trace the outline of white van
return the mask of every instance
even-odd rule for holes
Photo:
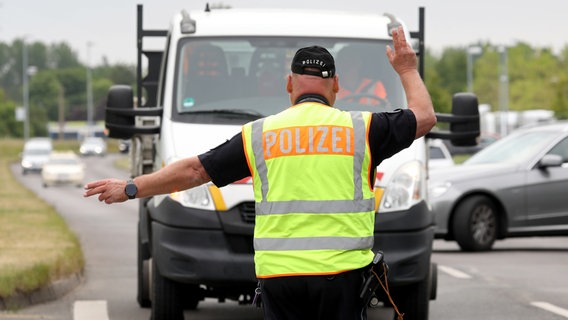
[[[182,158],[202,153],[227,140],[240,131],[244,123],[279,112],[291,105],[285,86],[291,59],[298,48],[311,45],[325,46],[336,58],[338,75],[360,63],[365,77],[381,80],[387,93],[387,99],[368,93],[353,94],[337,100],[334,107],[345,110],[388,111],[407,107],[406,97],[399,79],[385,55],[385,46],[392,44],[391,29],[403,25],[407,38],[418,38],[418,52],[424,53],[423,10],[420,10],[420,32],[410,32],[400,20],[390,14],[286,10],[254,10],[236,9],[181,12],[174,17],[168,30],[146,30],[142,28],[142,6],[138,5],[138,71],[136,100],[131,87],[122,85],[113,86],[107,95],[106,126],[112,138],[131,139],[132,177],[151,172]],[[246,304],[251,302],[257,282],[254,269],[253,231],[255,220],[255,206],[251,179],[244,179],[221,188],[208,184],[182,192],[140,199],[138,233],[138,301],[141,307],[151,307],[153,320],[171,319],[186,309],[195,309],[205,297],[216,298],[220,302],[230,299]],[[377,208],[374,250],[382,250],[389,265],[389,285],[395,301],[407,320],[427,320],[429,301],[436,298],[436,264],[431,262],[432,244],[434,236],[434,219],[427,200],[428,159],[426,138],[422,138],[378,166],[375,186]],[[477,112],[477,99],[472,95],[461,95],[454,98],[454,106]],[[461,139],[474,141],[479,132],[479,117],[472,116],[468,121],[478,124],[472,136],[464,135],[471,127],[452,123],[451,130],[462,132]],[[143,41],[150,37],[165,38],[165,47],[158,51],[145,50]],[[389,304],[388,298],[378,289],[376,300]],[[424,54],[419,55],[422,67]],[[136,107],[134,100],[143,103]],[[143,66],[146,57],[149,65]]]
[[[53,149],[52,142],[50,138],[45,138],[40,137],[36,138],[32,138],[27,141],[24,146],[23,151],[21,154],[21,163],[22,173],[26,174],[33,171],[37,172],[41,172],[43,166],[47,161]]]

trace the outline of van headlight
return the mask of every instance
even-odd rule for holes
[[[379,212],[401,211],[406,210],[426,198],[426,174],[424,166],[418,161],[403,164],[393,175],[388,183],[384,188],[384,193],[380,203]]]
[[[227,210],[224,199],[220,190],[213,184],[209,183],[207,184],[201,185],[190,189],[170,194],[171,198],[186,207],[204,210],[212,210],[225,211]]]
[[[206,185],[201,185],[187,190],[176,192],[171,194],[170,197],[184,206],[194,208],[206,210],[213,210],[215,209],[213,205],[212,198]]]

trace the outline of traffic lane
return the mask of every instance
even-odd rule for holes
[[[65,185],[48,188],[43,188],[40,174],[21,175],[19,165],[14,164],[11,169],[18,180],[42,199],[53,205],[69,226],[78,236],[81,243],[86,263],[83,283],[70,293],[58,300],[25,308],[12,315],[0,313],[0,319],[41,319],[86,320],[74,318],[73,310],[76,303],[86,301],[106,301],[104,313],[111,320],[136,319],[150,319],[150,310],[140,308],[136,301],[136,231],[138,219],[138,201],[129,201],[118,204],[108,205],[100,202],[94,197],[84,199],[83,189]],[[186,318],[199,320],[212,319],[226,319],[228,314],[233,319],[262,319],[261,310],[250,306],[242,306],[232,301],[220,303],[213,299],[204,299],[196,311],[185,311]],[[116,168],[113,164],[120,156],[110,154],[103,158],[95,157],[82,158],[87,167],[85,182],[93,180],[111,177],[127,179],[130,173]]]
[[[493,250],[488,252],[474,253],[461,252],[455,242],[436,240],[434,244],[433,261],[439,264],[438,291],[438,299],[431,303],[431,319],[476,319],[480,316],[491,319],[568,319],[568,277],[565,270],[568,263],[568,237],[543,237],[541,238],[527,238],[509,239],[497,242]],[[567,312],[564,316],[542,308],[543,302],[545,306],[551,305]],[[460,306],[455,308],[448,306]]]
[[[470,280],[457,278],[440,270],[438,280],[438,299],[431,302],[431,319],[478,319],[480,313],[489,318],[526,319],[565,319],[530,305],[529,301],[549,301],[553,304],[565,307],[567,285],[552,275],[564,275],[557,270],[567,261],[557,261],[559,253],[565,257],[568,246],[568,238],[530,238],[508,240],[497,243],[493,252],[481,253],[465,253],[460,251],[455,243],[435,240],[433,261],[471,276]],[[66,186],[42,189],[39,175],[22,176],[17,169],[14,174],[27,181],[30,188],[55,206],[81,239],[87,262],[85,283],[70,294],[59,301],[24,310],[35,319],[39,316],[49,319],[72,319],[71,312],[75,301],[108,300],[108,312],[110,320],[123,319],[149,319],[149,309],[140,309],[135,301],[136,278],[135,261],[135,232],[137,221],[137,202],[133,201],[109,206],[98,202],[95,198],[83,199],[81,188]],[[186,318],[197,319],[226,319],[228,314],[235,319],[263,319],[260,310],[230,302],[219,303],[211,298],[200,303],[197,311],[186,311]],[[126,179],[129,173],[114,168],[112,156],[104,158],[86,158],[87,168],[87,180],[99,179],[111,176]],[[369,311],[369,319],[392,319],[392,312],[389,308]],[[517,266],[526,264],[522,272],[533,272],[531,276],[519,276],[520,270]],[[538,283],[532,287],[527,282],[527,278]],[[535,272],[544,268],[546,272]],[[539,287],[540,282],[548,285]]]
[[[100,202],[95,198],[84,199],[82,188],[66,185],[44,188],[41,183],[41,176],[38,174],[20,175],[17,168],[13,168],[14,174],[24,185],[45,201],[53,205],[55,209],[66,221],[69,226],[79,238],[85,258],[84,281],[74,290],[63,298],[57,301],[28,308],[31,314],[49,315],[61,319],[72,319],[73,304],[77,301],[104,300],[108,302],[109,313],[117,319],[134,319],[139,311],[136,301],[136,246],[137,202],[133,201],[110,206]],[[115,168],[113,163],[119,156],[109,155],[103,158],[95,157],[82,158],[86,165],[86,173],[85,182],[108,177],[127,178],[128,172]],[[139,318],[147,318],[147,316],[138,314]]]

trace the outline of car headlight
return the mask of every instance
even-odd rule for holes
[[[451,182],[445,181],[443,182],[430,185],[429,191],[429,195],[433,198],[439,197],[448,191],[452,185]]]
[[[425,170],[419,161],[414,161],[402,165],[393,175],[384,189],[384,193],[381,200],[379,210],[381,212],[397,211],[406,210],[417,203],[425,199],[426,195]]]

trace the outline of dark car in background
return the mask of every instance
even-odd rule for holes
[[[467,160],[463,164],[431,171],[429,186],[430,203],[435,214],[436,224],[435,237],[450,240],[455,240],[463,251],[479,251],[490,250],[496,240],[511,237],[568,235],[568,121],[519,129],[479,151]]]

